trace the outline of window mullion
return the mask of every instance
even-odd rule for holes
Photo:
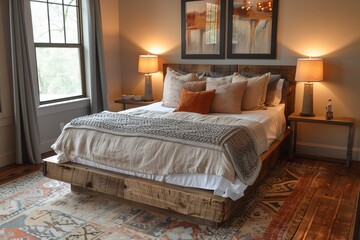
[[[65,16],[65,10],[64,1],[62,0],[63,5],[62,3],[63,15],[63,19],[64,33],[64,43],[67,43],[66,36],[66,31]]]
[[[49,5],[49,4],[48,0],[47,1],[47,5],[46,3],[47,7],[47,11],[48,23],[48,27],[49,39],[49,43],[53,42],[51,40],[51,35],[50,20]]]

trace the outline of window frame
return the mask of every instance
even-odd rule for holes
[[[58,103],[67,101],[86,97],[86,90],[85,69],[84,46],[83,28],[82,7],[82,0],[76,0],[78,4],[76,6],[67,4],[64,4],[64,0],[62,0],[62,3],[54,3],[47,1],[49,0],[44,1],[36,0],[30,0],[30,4],[32,2],[43,3],[47,5],[48,30],[49,38],[49,43],[41,42],[34,42],[35,65],[36,71],[36,82],[35,82],[39,105],[44,105],[54,103]],[[79,95],[69,97],[59,98],[43,101],[40,100],[40,87],[38,73],[37,52],[37,48],[74,48],[79,49],[79,53],[80,57],[79,60],[80,64],[81,84],[81,94]],[[63,14],[64,16],[64,7],[66,6],[77,7],[78,9],[77,21],[78,27],[78,37],[79,43],[66,43],[66,28],[65,19],[63,16],[64,31],[64,43],[51,43],[50,19],[49,8],[49,4],[61,5],[63,9]]]

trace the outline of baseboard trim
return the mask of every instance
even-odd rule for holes
[[[340,159],[345,159],[346,155],[347,147],[345,146],[331,145],[315,143],[307,142],[297,141],[297,152],[302,153],[313,155],[323,156],[328,157],[334,157]],[[360,161],[360,148],[353,148],[352,159],[352,160],[356,161]]]
[[[40,151],[41,153],[45,153],[51,151],[52,149],[51,150],[51,145],[58,139],[56,138],[54,139],[49,139],[41,142],[40,145]]]
[[[8,165],[15,164],[16,162],[16,158],[15,154],[17,153],[14,152],[6,152],[8,153],[4,153],[0,154],[0,167],[3,167]]]

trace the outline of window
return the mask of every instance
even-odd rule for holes
[[[36,61],[40,104],[56,102],[85,96],[85,84],[83,70],[83,55],[81,25],[81,13],[80,0],[30,0],[33,32],[35,47]]]

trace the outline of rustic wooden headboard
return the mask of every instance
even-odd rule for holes
[[[221,73],[225,75],[231,75],[235,72],[247,72],[263,74],[269,72],[273,74],[280,74],[288,83],[288,93],[286,97],[285,108],[285,112],[286,118],[292,113],[294,112],[295,104],[295,74],[296,66],[288,66],[266,65],[221,65],[199,64],[178,64],[165,63],[163,66],[163,72],[165,78],[167,66],[175,70],[179,70],[185,72],[191,72],[195,73],[202,72],[214,72]]]

